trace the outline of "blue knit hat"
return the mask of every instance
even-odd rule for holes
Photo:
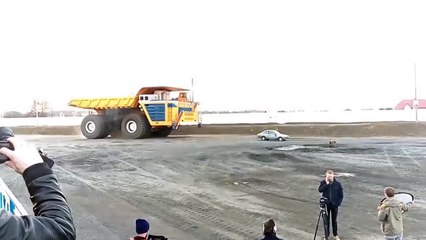
[[[147,233],[149,229],[149,225],[148,221],[147,221],[144,219],[137,219],[136,222],[136,233],[139,234]]]

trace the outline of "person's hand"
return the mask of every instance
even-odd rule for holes
[[[378,206],[377,210],[383,210],[388,207],[387,203],[382,203],[382,204]]]
[[[38,163],[42,163],[43,161],[36,147],[32,144],[30,144],[22,140],[12,137],[7,139],[14,147],[13,151],[9,149],[5,148],[0,148],[0,153],[8,157],[11,161],[6,161],[5,164],[13,169],[17,172],[21,174],[29,167],[33,165]]]

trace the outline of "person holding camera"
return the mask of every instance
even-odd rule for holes
[[[385,201],[378,207],[378,219],[381,224],[381,230],[384,235],[384,240],[403,240],[403,212],[408,211],[409,207],[413,203],[406,204],[395,198],[394,199],[395,193],[395,189],[391,187],[386,187],[384,190]]]
[[[13,146],[13,150],[4,147],[0,149],[0,153],[9,159],[4,163],[23,176],[26,185],[33,205],[33,209],[35,216],[17,216],[9,212],[4,209],[0,209],[0,240],[14,240],[18,239],[25,240],[76,240],[76,231],[70,209],[58,183],[58,179],[48,164],[44,162],[36,147],[12,136],[1,140],[10,142]],[[4,136],[4,132],[9,130],[4,128],[0,128],[0,135]]]
[[[338,231],[337,220],[338,210],[342,202],[344,197],[343,190],[341,183],[337,181],[332,170],[327,170],[325,179],[321,181],[318,190],[323,195],[321,196],[327,199],[327,225],[326,238],[327,240],[330,234],[330,216],[331,218],[334,238],[337,240],[341,240],[338,235]]]

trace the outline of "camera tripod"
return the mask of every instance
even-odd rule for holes
[[[325,236],[324,240],[328,240],[329,239],[328,236],[328,216],[326,210],[326,208],[321,208],[319,214],[316,227],[314,238],[314,240],[316,239],[317,231],[318,231],[319,223],[321,218],[323,219],[324,235]]]

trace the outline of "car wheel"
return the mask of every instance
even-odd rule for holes
[[[283,141],[285,140],[281,137],[279,137],[278,139],[279,141]]]
[[[267,139],[265,138],[267,137],[263,136],[260,138],[264,141]]]

